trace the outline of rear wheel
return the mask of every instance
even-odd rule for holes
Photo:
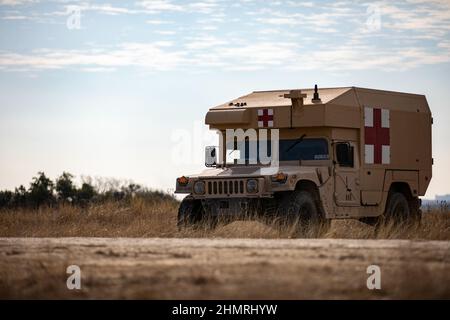
[[[410,220],[411,222],[420,224],[421,222],[422,216],[422,212],[420,208],[421,206],[421,201],[419,198],[415,197],[416,198],[412,198],[409,202],[410,212]]]
[[[389,224],[398,225],[408,223],[416,223],[420,222],[421,216],[420,204],[420,200],[416,198],[408,199],[403,193],[399,192],[392,192],[389,196],[387,202],[386,209],[384,214],[383,219],[384,224]]]
[[[299,235],[316,237],[321,235],[328,230],[330,222],[327,220],[319,209],[317,201],[310,191],[302,190],[294,190],[296,191],[286,193],[281,197],[277,213],[277,215],[282,225],[291,226],[295,228],[295,233]]]

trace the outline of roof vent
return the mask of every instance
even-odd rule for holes
[[[313,99],[311,100],[313,104],[314,103],[321,103],[321,99],[320,99],[318,91],[318,87],[317,84],[315,84],[314,91]]]

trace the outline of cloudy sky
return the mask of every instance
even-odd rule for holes
[[[435,120],[433,135],[434,176],[426,198],[450,192],[450,125],[450,1],[304,1],[210,0],[188,1],[151,0],[139,1],[78,1],[0,0],[0,189],[28,183],[35,172],[43,170],[54,178],[64,170],[75,174],[130,179],[148,186],[168,190],[178,175],[192,173],[202,168],[204,146],[214,140],[203,124],[204,115],[208,108],[254,90],[312,87],[316,83],[320,86],[358,86],[426,94]]]

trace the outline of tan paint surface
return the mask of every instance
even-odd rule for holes
[[[327,165],[312,162],[282,163],[274,171],[282,171],[296,176],[296,181],[307,179],[313,181],[318,186],[327,217],[353,217],[378,215],[383,213],[390,184],[396,182],[403,182],[408,184],[414,196],[424,196],[432,175],[431,134],[431,113],[424,95],[413,94],[353,87],[319,89],[320,101],[312,101],[314,89],[263,91],[253,92],[213,108],[207,113],[205,121],[211,128],[220,130],[241,128],[245,130],[251,128],[258,129],[258,109],[273,109],[273,129],[279,129],[280,139],[295,139],[304,134],[308,137],[323,137],[328,139],[330,159]],[[389,110],[390,164],[369,164],[365,158],[365,107]],[[191,177],[195,179],[214,177],[265,177],[267,182],[273,173],[270,169],[259,166],[237,167],[214,169]],[[341,168],[332,162],[335,158],[334,145],[340,141],[348,141],[355,148],[354,168]],[[334,173],[326,183],[320,183],[316,169]],[[263,195],[267,196],[276,191],[267,186]],[[295,188],[295,184],[289,183],[285,188]]]

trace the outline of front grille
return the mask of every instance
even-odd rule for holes
[[[235,180],[237,179],[230,180],[223,179],[219,180],[208,181],[207,184],[206,193],[209,195],[228,195],[245,194],[245,184],[243,179]]]

